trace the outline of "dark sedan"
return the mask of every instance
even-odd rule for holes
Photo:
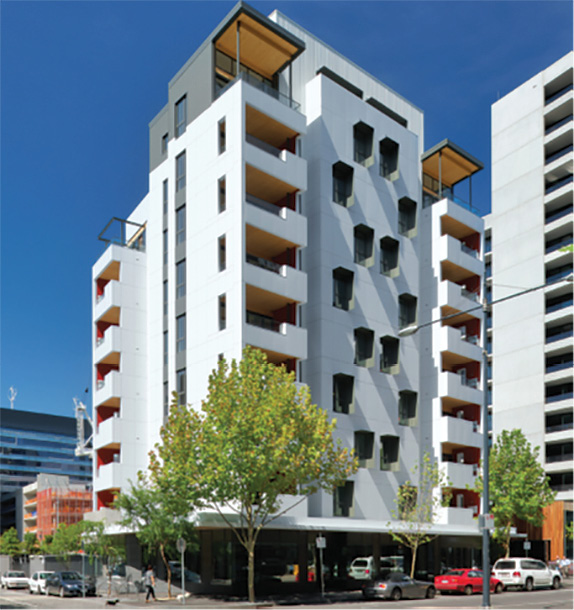
[[[364,585],[363,590],[364,597],[368,599],[373,598],[378,598],[391,599],[397,601],[404,598],[412,599],[435,598],[436,590],[432,583],[415,580],[403,573],[397,572],[390,572]]]
[[[79,573],[74,571],[63,571],[56,572],[48,577],[46,581],[46,595],[54,594],[61,597],[72,596],[81,596],[85,593],[86,596],[96,596],[96,591],[95,584],[86,579],[84,583],[84,581]]]

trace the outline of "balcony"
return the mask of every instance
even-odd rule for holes
[[[438,523],[451,525],[452,526],[458,526],[472,529],[476,529],[478,535],[478,521],[474,518],[478,511],[478,507],[467,508],[447,507],[440,507],[438,510]]]
[[[291,185],[291,192],[295,186],[298,190],[306,190],[307,184],[307,164],[306,160],[291,153],[285,150],[279,151],[275,155],[273,150],[263,142],[251,136],[247,136],[245,147],[245,158],[250,167],[255,167],[263,171],[267,174],[283,181]]]
[[[466,336],[463,329],[448,326],[440,327],[439,343],[441,352],[448,354],[451,360],[456,363],[460,363],[470,361],[476,361],[480,362],[482,357],[482,351],[478,343],[478,337],[472,336],[473,340]]]
[[[450,482],[451,486],[455,488],[465,489],[469,486],[473,487],[478,470],[477,465],[452,462],[441,463],[441,469]]]
[[[119,365],[121,349],[121,338],[122,332],[119,326],[109,326],[104,333],[103,337],[96,339],[96,346],[94,354],[94,363],[101,364],[114,364]]]
[[[248,344],[268,352],[284,354],[290,358],[307,359],[307,333],[306,329],[282,322],[278,322],[270,317],[248,310],[246,314],[246,323],[244,327],[244,344]]]
[[[450,397],[471,404],[481,404],[482,398],[482,391],[478,389],[478,385],[475,379],[469,379],[463,382],[461,375],[448,371],[442,371],[439,375],[439,397]]]
[[[110,371],[103,379],[96,382],[96,388],[94,394],[94,407],[107,403],[114,402],[114,400],[119,401],[121,394],[121,375],[119,371]]]
[[[473,309],[472,313],[463,314],[455,318],[457,324],[473,318],[482,318],[482,307],[479,303],[479,299],[478,295],[467,290],[462,286],[452,281],[446,280],[440,281],[438,292],[438,303],[441,308],[441,315],[442,317],[456,313]]]
[[[453,417],[448,415],[443,415],[438,424],[439,437],[442,443],[449,442],[467,447],[482,448],[482,435],[479,431],[479,427],[476,422],[457,417]]]
[[[123,433],[123,423],[119,416],[119,411],[117,416],[113,416],[100,423],[97,428],[97,432],[94,437],[94,448],[97,449],[111,445],[119,445],[122,439]]]
[[[458,239],[449,235],[442,235],[439,242],[439,259],[444,268],[446,266],[453,268],[453,272],[457,269],[463,269],[467,272],[459,271],[456,277],[452,277],[444,278],[456,281],[467,278],[472,275],[476,275],[481,276],[483,272],[483,263],[479,260],[477,251],[469,247]]]
[[[557,91],[545,97],[545,107],[552,109],[553,103],[569,93],[573,91],[573,84],[571,83],[566,85]],[[572,98],[571,94],[568,98]]]
[[[265,259],[251,255],[247,255],[246,263],[244,267],[244,281],[248,284],[284,297],[290,301],[298,303],[303,303],[307,301],[307,274],[288,265],[279,265]]]
[[[94,309],[94,318],[96,321],[107,322],[118,326],[119,322],[121,297],[121,286],[119,282],[115,280],[111,280],[106,284],[103,294],[96,297],[96,303]]]
[[[124,484],[123,465],[117,462],[113,462],[100,466],[96,471],[96,475],[94,478],[94,491],[98,492],[102,490],[117,488],[121,488]]]
[[[295,244],[299,247],[305,247],[307,244],[307,219],[300,214],[286,207],[278,207],[268,202],[258,199],[250,195],[246,195],[245,220],[246,224],[260,230],[277,237],[291,244]]]

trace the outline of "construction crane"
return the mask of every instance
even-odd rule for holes
[[[91,446],[93,437],[93,420],[89,417],[86,406],[78,398],[74,398],[77,436],[77,442],[75,451],[75,455],[79,457],[84,456],[93,456],[93,447]],[[85,438],[84,425],[84,420],[87,420],[91,428],[91,434],[87,439]]]

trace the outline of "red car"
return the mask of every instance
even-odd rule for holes
[[[436,590],[442,593],[447,593],[454,592],[469,595],[482,592],[483,580],[483,574],[482,570],[476,569],[453,569],[440,576],[435,577],[434,582]],[[490,591],[496,593],[501,593],[504,587],[501,581],[491,576],[490,581]]]

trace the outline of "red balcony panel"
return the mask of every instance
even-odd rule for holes
[[[112,508],[115,500],[120,490],[114,489],[110,489],[108,490],[104,490],[97,493],[97,509],[106,508]]]
[[[283,307],[272,312],[274,318],[277,322],[281,323],[285,322],[289,324],[296,325],[297,312],[297,308],[296,303],[289,303]]]
[[[119,446],[111,446],[101,448],[97,452],[97,466],[98,468],[104,465],[114,462],[114,458],[120,454],[120,450]]]
[[[460,239],[460,241],[470,248],[474,250],[478,253],[480,252],[480,246],[481,238],[479,233],[476,232]]]
[[[287,265],[293,268],[296,268],[296,262],[297,248],[287,248],[284,252],[279,255],[272,258],[273,262],[282,265]]]

